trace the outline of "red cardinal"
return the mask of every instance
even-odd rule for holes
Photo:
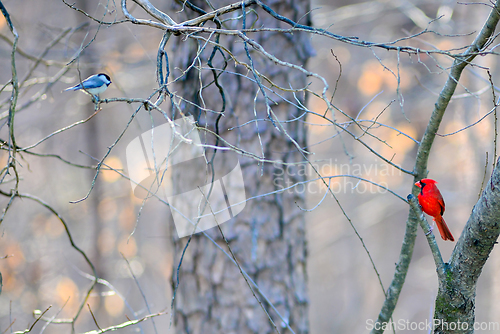
[[[454,238],[451,233],[442,216],[445,210],[445,204],[442,196],[439,190],[436,185],[437,181],[430,179],[423,179],[415,183],[421,190],[418,196],[419,203],[425,213],[433,217],[433,218],[436,223],[440,233],[443,240],[447,240],[454,241]]]

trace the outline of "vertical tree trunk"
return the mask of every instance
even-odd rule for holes
[[[297,189],[248,200],[244,210],[221,227],[237,260],[296,333],[308,333],[305,216],[299,207],[304,207],[305,190]],[[239,333],[274,333],[275,329],[245,281],[237,266],[204,235],[197,234],[192,236],[183,258],[179,273],[179,283],[174,302],[175,324],[177,333]],[[276,129],[268,117],[263,96],[254,80],[253,73],[243,66],[234,66],[234,61],[227,56],[227,69],[217,80],[224,89],[225,105],[224,115],[219,122],[220,135],[230,143],[265,159],[292,163],[305,160],[302,155],[284,134]],[[171,78],[182,77],[172,91],[185,99],[217,112],[223,111],[222,97],[214,83],[200,92],[199,66],[203,66],[203,86],[213,81],[213,73],[208,68],[207,61],[214,48],[209,43],[200,56],[202,63],[195,61],[194,66],[184,74],[180,71],[191,64],[199,51],[205,44],[203,40],[196,44],[193,39],[178,38],[170,55],[172,73]],[[304,165],[263,164],[252,158],[238,155],[242,169],[247,198],[283,189],[287,180],[294,183],[305,180]],[[307,37],[299,33],[288,35],[272,32],[248,35],[281,60],[305,66],[311,51]],[[307,84],[305,75],[266,60],[248,46],[255,69],[282,87],[304,88]],[[284,1],[275,1],[272,8],[284,16],[308,25],[309,1]],[[177,99],[184,113],[194,115],[200,125],[214,132],[218,113],[201,111],[191,104]],[[294,119],[303,113],[294,106],[267,91],[277,104],[272,104],[273,111],[281,121]],[[253,6],[258,13],[258,17],[247,9],[246,26],[289,27]],[[224,45],[241,61],[250,63],[241,40],[237,37],[221,37],[220,44]],[[303,148],[306,143],[306,132],[303,122],[295,121],[283,124],[289,135]],[[189,237],[178,239],[174,232],[175,258],[173,276],[173,288],[177,286],[177,267]],[[255,292],[280,332],[289,333],[286,325],[259,293]],[[206,231],[223,249],[227,248],[217,227]],[[226,64],[218,52],[212,65],[219,70]],[[301,100],[305,104],[303,96],[294,97],[291,93],[279,91],[289,101]],[[241,25],[241,19],[223,23],[230,26]],[[214,145],[215,140],[208,135],[201,140]],[[260,121],[243,125],[256,118]],[[184,8],[183,15],[191,10]]]
[[[108,271],[104,263],[102,255],[98,246],[98,239],[104,225],[102,220],[98,213],[98,206],[101,202],[103,197],[101,184],[97,182],[92,190],[92,194],[87,201],[88,209],[87,240],[89,244],[87,245],[88,249],[93,250],[89,254],[92,262],[96,268],[99,278],[107,279]],[[101,137],[102,131],[99,127],[99,122],[92,120],[87,123],[85,137],[86,153],[95,158],[99,158],[101,155],[100,149],[102,146]],[[86,47],[86,51],[81,54],[77,64],[98,64],[99,52],[93,43]],[[98,73],[102,70],[100,68],[79,68],[79,77],[74,84],[94,74]],[[89,101],[82,108],[83,115],[87,117],[93,114],[95,106],[90,96],[84,96]],[[99,303],[94,306],[93,312],[99,316],[104,306],[104,298],[99,298]],[[91,12],[91,6],[88,1],[79,1],[78,6],[86,12]],[[88,172],[88,184],[91,184],[96,172],[91,169]],[[104,286],[98,283],[95,287],[98,296],[104,291]],[[75,13],[78,24],[82,24],[86,22],[86,18]],[[89,157],[88,165],[93,165],[97,162]],[[88,42],[86,40],[81,44],[83,45]],[[77,94],[84,94],[79,92]],[[78,72],[74,73],[78,75]]]

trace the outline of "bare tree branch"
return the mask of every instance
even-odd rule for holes
[[[446,277],[439,280],[439,290],[436,299],[434,319],[442,326],[437,326],[435,333],[443,334],[449,332],[442,324],[460,322],[464,333],[472,333],[474,329],[475,313],[475,298],[478,279],[489,256],[497,242],[500,232],[500,175],[500,168],[498,160],[491,176],[480,198],[474,207],[446,267]]]
[[[489,15],[483,27],[471,45],[461,56],[454,60],[450,74],[438,98],[431,116],[426,130],[420,143],[416,158],[414,170],[414,180],[417,181],[427,176],[427,164],[433,142],[440,125],[449,102],[454,93],[461,75],[464,69],[474,58],[479,53],[483,51],[490,41],[494,33],[500,17],[499,9],[500,1],[497,0]],[[413,210],[410,210],[408,218],[404,241],[402,247],[397,267],[385,301],[377,320],[378,326],[373,327],[372,334],[383,332],[381,324],[388,322],[393,313],[403,285],[406,277],[413,251],[417,230],[416,222],[417,218]],[[470,314],[464,314],[465,317],[455,319],[463,320],[469,324]],[[415,197],[418,192],[418,188],[413,186],[412,192]],[[440,279],[440,286],[446,281]]]

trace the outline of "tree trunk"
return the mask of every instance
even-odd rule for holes
[[[490,179],[475,206],[451,256],[450,262],[446,267],[446,282],[440,281],[439,291],[436,298],[434,319],[435,323],[435,333],[473,333],[475,317],[475,298],[478,279],[486,262],[498,239],[500,232],[500,182],[500,160],[498,160]]]
[[[255,198],[254,196],[270,193],[285,187],[287,181],[295,183],[305,180],[304,165],[288,165],[282,164],[304,161],[303,157],[292,142],[269,119],[264,98],[251,71],[243,66],[235,66],[234,61],[226,54],[226,64],[219,50],[212,62],[215,69],[227,68],[217,79],[224,92],[224,96],[213,82],[214,75],[207,64],[214,47],[200,39],[197,45],[193,39],[177,38],[169,58],[172,62],[170,79],[181,77],[171,91],[196,105],[176,99],[185,114],[193,115],[200,127],[219,133],[227,142],[267,160],[284,162],[279,164],[263,163],[245,155],[238,155],[245,185],[247,202],[244,210],[229,221],[220,226],[236,259],[283,318],[285,323],[260,293],[252,286],[255,296],[237,266],[204,235],[200,233],[180,239],[174,234],[175,255],[173,276],[175,325],[177,333],[254,333],[291,332],[286,327],[286,321],[295,333],[308,333],[305,217],[300,208],[305,206],[305,194],[298,189]],[[270,32],[248,35],[279,59],[304,66],[311,52],[307,37],[298,32],[292,35]],[[266,60],[248,45],[254,68],[282,88],[303,88],[308,84],[304,75]],[[272,9],[293,20],[308,24],[309,1],[287,1],[275,1]],[[280,121],[294,119],[303,113],[298,108],[266,90],[266,94],[272,97],[271,108]],[[289,27],[254,6],[258,16],[247,8],[246,26]],[[243,41],[237,37],[221,37],[220,42],[240,61],[250,64]],[[303,122],[282,123],[289,135],[303,148],[306,143],[306,130]],[[215,227],[206,231],[222,248],[228,249],[219,229]],[[305,105],[303,96],[294,97],[292,93],[280,91],[281,96],[295,103],[296,98]],[[216,144],[215,137],[201,130],[203,143]],[[188,240],[190,240],[179,270],[178,265]],[[223,22],[229,26],[241,24],[241,20]],[[173,180],[182,180],[178,170],[173,172]],[[194,66],[184,74],[180,69],[186,69],[192,62]],[[225,115],[219,119],[217,130],[216,123],[221,112]],[[262,307],[266,310],[275,325],[269,319]],[[206,150],[207,158],[214,152]],[[212,83],[200,93],[200,88]],[[200,61],[193,61],[198,53]],[[185,8],[181,15],[191,11]],[[194,105],[206,107],[202,110]],[[215,1],[214,6],[222,5]],[[200,83],[200,65],[202,69]],[[263,85],[270,85],[262,80]]]

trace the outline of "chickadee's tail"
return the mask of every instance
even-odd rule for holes
[[[82,88],[78,87],[81,85],[75,85],[77,86],[70,87],[62,91],[72,91],[77,90]]]

